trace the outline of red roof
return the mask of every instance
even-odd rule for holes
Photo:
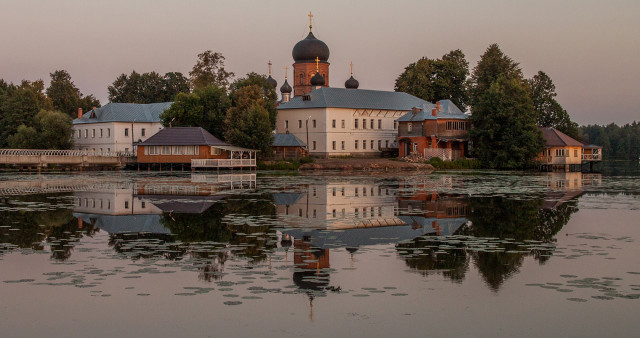
[[[548,147],[556,147],[573,146],[577,146],[582,147],[583,145],[582,143],[576,140],[556,129],[552,128],[544,127],[546,128],[540,128],[546,143],[545,146]]]

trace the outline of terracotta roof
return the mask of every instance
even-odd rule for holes
[[[552,128],[544,127],[545,128],[540,128],[543,134],[546,143],[545,146],[548,147],[578,146],[582,147],[583,145],[582,143],[576,140],[556,129]]]
[[[167,128],[163,129],[145,141],[139,144],[143,146],[167,145],[198,145],[221,146],[228,146],[228,144],[220,140],[202,128],[198,127],[176,127],[172,128]]]

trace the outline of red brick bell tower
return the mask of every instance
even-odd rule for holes
[[[325,82],[324,87],[329,87],[329,63],[328,61],[330,53],[328,46],[322,41],[316,38],[312,32],[312,19],[313,15],[309,12],[310,23],[309,28],[310,30],[308,35],[305,39],[298,42],[293,48],[292,55],[294,60],[293,69],[293,81],[294,96],[304,95],[312,91],[313,87],[311,83],[311,79],[317,72],[324,77]]]

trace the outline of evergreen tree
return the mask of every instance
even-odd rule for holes
[[[483,95],[499,77],[503,76],[507,78],[516,78],[520,79],[523,77],[519,64],[514,61],[508,56],[503,53],[497,44],[492,44],[487,49],[474,69],[470,81],[470,100],[472,104],[481,98]]]
[[[538,127],[552,127],[557,129],[575,139],[580,140],[580,136],[578,130],[578,125],[572,121],[568,113],[555,99],[557,95],[555,91],[555,86],[552,80],[546,73],[540,71],[531,79],[527,80],[530,90],[530,94],[536,114],[536,119]]]

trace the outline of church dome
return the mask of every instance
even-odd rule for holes
[[[289,95],[292,91],[292,87],[288,84],[288,82],[286,78],[285,81],[283,85],[282,85],[280,89],[281,93],[286,94],[284,93],[289,93]]]
[[[304,40],[299,41],[294,47],[292,51],[292,55],[295,62],[310,62],[315,61],[316,57],[322,62],[328,61],[330,53],[328,46],[322,41],[316,38],[311,31],[308,35]]]
[[[352,89],[356,89],[359,87],[359,83],[352,75],[345,83],[345,88]]]
[[[312,86],[324,86],[325,84],[325,79],[319,72],[315,72],[317,73],[311,78],[310,82]]]
[[[272,87],[275,88],[277,87],[277,81],[271,77],[271,75],[270,74],[266,80],[267,84]]]

